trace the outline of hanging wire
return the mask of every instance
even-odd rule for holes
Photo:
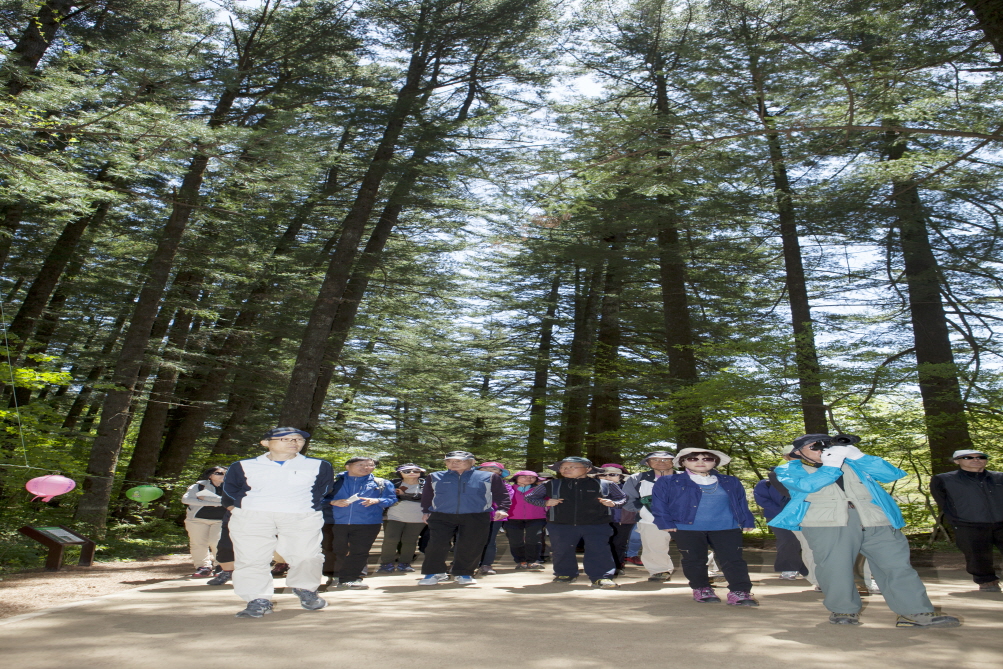
[[[0,324],[2,322],[4,343],[10,376],[10,380],[12,391],[12,397],[23,456],[25,461],[25,467],[29,467],[28,457],[18,405],[13,363],[11,358],[7,324],[3,304],[3,300],[0,300]]]

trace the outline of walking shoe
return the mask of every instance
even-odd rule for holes
[[[989,582],[985,583],[979,583],[979,592],[1001,592],[1001,588],[999,580]]]
[[[467,575],[456,575],[453,580],[458,585],[472,585],[477,583],[473,576]]]
[[[396,564],[391,562],[392,563],[386,563],[381,565],[377,570],[376,574],[383,573],[394,573],[396,569]]]
[[[358,589],[360,590],[369,588],[369,586],[360,579],[356,580],[352,581],[339,582],[337,586],[340,589]]]
[[[319,596],[317,592],[298,588],[293,588],[293,593],[297,595],[300,600],[301,607],[306,610],[317,610],[325,608],[329,602]]]
[[[647,580],[653,582],[666,582],[670,581],[672,572],[666,571],[664,572],[660,572],[650,575]]]
[[[624,562],[630,564],[637,566],[643,566],[643,562],[639,556],[629,556],[625,558]]]
[[[794,571],[784,571],[780,573],[780,578],[784,580],[796,580],[800,572]]]
[[[829,621],[831,624],[844,625],[860,625],[861,623],[859,619],[859,613],[830,613],[829,617]]]
[[[497,573],[492,567],[491,565],[481,565],[478,571],[482,576],[487,575],[496,575]]]
[[[934,612],[925,612],[921,613],[908,615],[899,615],[896,622],[896,627],[908,628],[911,627],[932,627],[949,628],[961,626],[960,620],[955,617],[943,615],[938,615]]]
[[[601,578],[592,582],[591,587],[597,589],[616,589],[620,587],[613,579],[609,578]]]
[[[282,577],[288,572],[289,566],[287,563],[282,562],[280,563],[275,563],[271,569],[271,573],[273,577]]]
[[[578,576],[566,576],[558,575],[553,578],[552,582],[562,583],[567,584],[572,584],[577,580]]]
[[[408,563],[397,563],[397,571],[402,572],[406,572],[408,573],[415,572],[415,569]]]
[[[727,604],[735,606],[745,606],[758,607],[759,603],[752,597],[751,593],[744,591],[730,591],[727,597]]]
[[[267,614],[272,613],[272,602],[263,598],[248,601],[246,608],[234,615],[235,617],[242,618],[259,618]]]
[[[515,569],[518,570],[525,570],[529,569],[529,563],[525,562],[519,562],[518,564],[517,562]]]
[[[428,586],[437,585],[442,582],[448,581],[451,577],[446,573],[440,573],[436,574],[432,574],[424,575],[424,577],[418,581],[418,585]]]
[[[881,590],[876,581],[872,578],[867,585],[867,591],[871,594],[881,594]]]
[[[197,568],[193,574],[191,574],[191,578],[209,578],[213,575],[212,568],[206,566],[202,566]]]
[[[532,562],[534,563],[529,563],[528,568],[530,570],[542,570],[546,567],[540,562]]]
[[[340,580],[338,577],[332,576],[328,576],[325,585],[330,586],[335,585],[333,586],[337,586]]]
[[[694,600],[699,603],[720,603],[721,599],[716,595],[714,589],[711,587],[703,587],[705,588],[693,589],[692,591]]]
[[[224,571],[219,572],[216,576],[209,580],[205,583],[210,586],[216,586],[223,585],[228,582],[232,579],[232,571]]]

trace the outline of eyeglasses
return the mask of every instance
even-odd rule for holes
[[[217,472],[211,472],[213,473],[209,475],[225,475],[226,471],[215,471]]]
[[[699,461],[712,462],[716,462],[716,458],[710,457],[688,457],[684,459],[687,461]]]
[[[287,443],[294,442],[305,442],[306,440],[301,437],[284,437],[282,438],[271,438],[270,441],[275,441]]]
[[[412,469],[409,469],[405,470],[400,470],[399,473],[406,474],[419,473],[420,475],[421,471],[421,470]]]
[[[986,460],[989,458],[984,455],[973,456],[967,455],[969,456],[961,456],[955,459],[964,460]]]
[[[621,475],[614,473],[598,473],[597,476],[604,477],[610,477],[610,476],[614,477],[618,477]]]

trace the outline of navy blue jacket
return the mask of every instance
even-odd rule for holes
[[[771,476],[756,483],[753,490],[753,495],[755,500],[763,510],[764,516],[767,520],[774,518],[784,507],[790,500],[790,496],[779,490],[772,483],[776,476]],[[770,470],[771,472],[776,468],[771,466]]]
[[[421,505],[424,513],[436,512],[454,514],[464,514],[479,513],[491,511],[493,504],[496,509],[507,512],[511,504],[511,497],[503,479],[493,472],[470,469],[460,474],[449,470],[434,472],[427,477],[422,493]]]
[[[382,524],[384,510],[397,503],[396,491],[392,483],[385,479],[379,479],[371,474],[363,477],[355,477],[343,472],[334,477],[332,492],[325,496],[323,511],[326,524]],[[330,501],[348,498],[357,493],[360,497],[380,499],[380,503],[365,507],[361,502],[354,502],[346,507],[331,506]]]
[[[673,529],[685,530],[687,525],[692,525],[703,493],[700,488],[686,472],[658,478],[652,491],[652,504],[651,509],[657,527],[662,530]],[[711,472],[716,475],[721,489],[728,493],[731,504],[731,509],[740,527],[745,528],[755,528],[755,520],[749,508],[744,487],[737,477],[722,474],[715,471]]]

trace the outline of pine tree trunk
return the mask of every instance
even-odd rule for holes
[[[550,292],[547,298],[547,310],[541,322],[539,343],[534,368],[534,379],[530,396],[530,407],[527,443],[526,468],[533,471],[542,471],[544,464],[544,441],[546,433],[547,393],[554,325],[559,297],[560,277],[556,274],[552,281]]]
[[[607,265],[594,358],[594,377],[592,403],[589,409],[589,425],[586,439],[587,457],[597,464],[604,462],[620,462],[620,435],[621,419],[619,353],[621,337],[620,314],[623,286],[624,258],[614,256]],[[623,241],[623,235],[618,235],[611,239],[613,252],[619,252]]]
[[[590,272],[575,302],[574,330],[570,347],[565,386],[562,429],[559,437],[564,457],[583,455],[590,397],[595,336],[598,320],[598,313],[603,291],[603,263],[598,263]]]
[[[965,5],[967,5],[978,21],[977,28],[982,30],[987,40],[991,44],[998,55],[1003,59],[1003,4],[998,0],[964,0]]]
[[[17,96],[26,88],[39,63],[51,44],[62,22],[80,2],[69,0],[46,0],[38,9],[37,13],[28,21],[12,51],[12,55],[6,66],[12,67],[11,77],[7,84],[7,95]]]
[[[930,449],[931,469],[934,474],[954,469],[949,458],[955,449],[972,449],[973,445],[969,430],[950,338],[950,327],[942,299],[942,283],[944,279],[929,239],[927,221],[915,182],[911,179],[897,179],[892,181],[892,192],[908,291],[909,305],[915,344],[919,386],[923,403],[927,436]],[[901,159],[907,149],[907,139],[890,131],[886,136],[889,160]]]

